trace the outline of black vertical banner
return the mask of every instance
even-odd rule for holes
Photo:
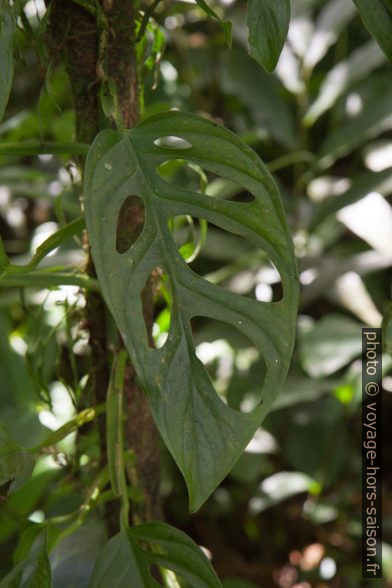
[[[382,328],[362,328],[362,335],[362,574],[363,578],[382,578],[382,395],[381,388],[382,366]]]

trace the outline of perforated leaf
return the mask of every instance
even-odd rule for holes
[[[115,319],[138,375],[139,381],[148,395],[152,412],[160,433],[186,479],[192,511],[198,509],[228,472],[251,438],[279,391],[287,371],[293,345],[298,294],[297,275],[292,243],[277,188],[265,166],[253,151],[228,130],[200,117],[180,112],[170,112],[151,117],[134,129],[121,132],[106,130],[97,136],[89,151],[85,173],[86,222],[94,261],[104,297]],[[205,219],[227,231],[240,235],[265,251],[280,272],[284,295],[280,302],[264,303],[234,294],[208,282],[189,268],[178,251],[168,227],[168,219],[178,215],[188,215]],[[245,414],[233,410],[219,398],[204,367],[195,354],[190,321],[195,316],[211,317],[234,326],[252,341],[264,357],[267,367],[261,394],[261,403],[253,412]],[[255,197],[251,203],[240,203],[217,199],[169,184],[160,177],[155,168],[166,161],[179,157],[240,185]],[[170,333],[162,349],[149,349],[142,311],[141,294],[150,272],[158,266],[164,270],[170,283],[173,301]],[[116,249],[116,231],[118,214],[123,203],[130,195],[144,199],[145,227],[130,249],[120,255]]]
[[[90,588],[127,588],[131,586],[135,588],[152,588],[162,586],[151,574],[151,566],[158,566],[178,574],[194,588],[220,588],[221,584],[207,558],[194,542],[184,533],[164,523],[151,522],[138,525],[120,533],[111,539],[104,547],[99,557],[93,573]]]

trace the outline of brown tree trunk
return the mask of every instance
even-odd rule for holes
[[[76,133],[78,141],[91,143],[98,131],[100,118],[98,102],[100,59],[104,58],[105,73],[115,83],[120,113],[126,129],[135,125],[139,117],[138,79],[134,40],[136,2],[129,0],[103,0],[102,6],[107,18],[107,45],[103,50],[105,55],[99,55],[102,32],[98,30],[96,19],[85,9],[70,0],[52,0],[48,33],[48,43],[52,56],[64,62],[70,79],[76,115]],[[151,416],[145,394],[137,387],[133,366],[129,364],[126,371],[124,392],[127,410],[125,431],[126,443],[136,454],[136,478],[145,498],[142,505],[133,511],[139,521],[162,517],[159,498],[160,464],[159,438]],[[110,373],[105,318],[107,314],[106,306],[99,294],[88,292],[86,296],[86,319],[90,335],[91,365],[90,380],[96,403],[105,402]],[[153,319],[152,285],[148,283],[142,296],[146,323],[151,330]],[[112,535],[117,529],[117,509],[111,506],[106,513],[109,531]],[[104,415],[98,423],[101,446],[102,459],[106,461],[106,438]],[[86,269],[89,275],[96,275],[90,255]],[[144,209],[133,218],[133,223],[139,223],[144,213]],[[130,233],[135,234],[135,226],[129,226]]]

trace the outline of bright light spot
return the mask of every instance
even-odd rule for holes
[[[317,203],[322,201],[329,196],[337,196],[347,191],[351,185],[351,181],[347,178],[338,178],[330,176],[322,176],[315,179],[310,182],[307,191],[309,197],[312,201]]]
[[[63,186],[61,182],[57,180],[50,182],[48,187],[50,195],[54,196],[58,196],[63,190]]]
[[[9,341],[11,346],[19,355],[24,356],[26,353],[28,347],[26,343],[19,335],[15,334],[11,334],[9,338]]]
[[[62,183],[67,185],[71,184],[71,178],[69,172],[64,168],[60,168],[58,174],[59,179]]]
[[[268,284],[258,283],[255,289],[255,296],[257,300],[265,302],[271,302],[273,297],[273,292],[272,287]]]
[[[337,569],[335,561],[331,558],[330,557],[326,557],[321,561],[320,566],[320,575],[322,579],[327,580],[331,579],[335,574]]]
[[[41,423],[41,424],[49,429],[54,430],[58,427],[57,420],[55,416],[49,411],[47,410],[43,410],[39,412],[38,416]]]
[[[57,223],[53,222],[47,222],[38,226],[34,235],[33,236],[30,251],[34,254],[39,246],[54,233],[57,231],[58,227]],[[58,247],[47,254],[48,257],[53,255],[58,251]]]
[[[345,108],[348,116],[353,117],[357,116],[362,110],[363,108],[363,102],[361,96],[357,93],[352,92],[347,98]]]
[[[343,224],[377,251],[388,257],[392,257],[392,209],[389,203],[377,192],[372,192],[354,204],[345,207],[337,213],[337,217]]]
[[[41,523],[45,520],[45,516],[43,511],[41,510],[37,510],[32,513],[31,514],[28,518],[31,522],[37,523]]]
[[[308,269],[303,271],[300,275],[300,280],[301,284],[305,285],[309,285],[314,282],[318,275],[318,271],[314,268],[310,268]]]
[[[273,436],[267,431],[265,429],[259,428],[256,432],[253,438],[249,443],[245,449],[245,452],[253,454],[264,454],[266,453],[270,454],[275,453],[277,449],[277,445],[275,440]]]
[[[25,216],[23,210],[19,206],[15,205],[8,208],[6,214],[6,219],[9,225],[14,228],[19,228],[23,226],[25,221]]]
[[[178,76],[177,70],[175,69],[171,63],[167,61],[163,61],[160,68],[161,70],[162,75],[165,81],[171,82],[175,82],[177,80]]]
[[[50,386],[50,391],[53,408],[51,412],[47,410],[41,411],[39,414],[39,418],[42,424],[53,430],[59,428],[74,416],[74,408],[68,392],[63,384],[57,381]]]
[[[79,465],[82,467],[87,465],[90,461],[90,459],[88,455],[84,454],[82,454],[79,459]]]
[[[386,142],[382,141],[377,143],[370,146],[366,150],[364,160],[366,166],[371,170],[375,172],[382,171],[392,166],[392,142]]]
[[[46,163],[47,163],[53,160],[53,155],[49,154],[40,154],[39,156],[38,154],[38,159],[43,162]]]
[[[336,281],[336,291],[341,303],[367,324],[374,327],[381,327],[382,316],[373,302],[361,277],[355,272],[348,272],[340,276]]]
[[[199,545],[199,547],[201,550],[210,561],[212,561],[212,554],[210,550],[203,546]]]
[[[4,207],[8,205],[10,200],[10,196],[11,194],[10,189],[6,186],[0,186],[0,207]]]
[[[217,359],[221,359],[226,356],[233,358],[233,352],[231,348],[225,340],[221,339],[211,342],[204,342],[200,344],[196,348],[196,354],[202,363],[207,364]]]
[[[276,268],[271,266],[267,266],[262,268],[257,272],[256,277],[256,281],[266,284],[273,284],[277,283],[281,280],[280,275]]]
[[[383,388],[388,392],[392,392],[392,376],[387,376],[383,378],[382,383]]]
[[[178,20],[176,16],[169,16],[165,18],[164,24],[166,29],[169,30],[174,30],[178,25]]]

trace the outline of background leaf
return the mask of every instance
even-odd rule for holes
[[[189,537],[180,531],[163,523],[150,522],[138,525],[120,533],[111,539],[103,548],[93,573],[90,588],[105,588],[110,585],[114,588],[128,588],[131,584],[133,588],[151,588],[162,585],[151,576],[151,566],[157,566],[171,570],[190,583],[193,588],[219,588],[221,585],[211,565],[205,555]]]
[[[371,34],[376,40],[384,52],[388,59],[392,61],[392,37],[391,33],[392,27],[392,4],[387,0],[373,0],[372,4],[365,0],[353,0],[365,25]]]
[[[275,69],[287,35],[290,17],[290,4],[289,0],[248,0],[248,11],[247,22],[249,29],[249,43],[250,55],[264,67],[267,72],[271,72]]]
[[[13,53],[14,47],[14,38],[16,30],[16,23],[14,13],[15,8],[10,6],[8,0],[1,0],[0,5],[0,60],[1,66],[0,89],[0,120],[2,119],[6,108],[12,84],[14,68],[14,57]]]
[[[11,435],[3,424],[0,421],[0,487],[11,482],[5,493],[5,495],[9,492],[14,492],[23,486],[30,477],[34,467],[34,459],[30,453],[15,443]],[[4,497],[3,491],[0,492]]]
[[[151,117],[136,128],[123,134],[112,131],[103,131],[93,143],[86,164],[85,186],[86,202],[86,220],[94,261],[105,298],[119,328],[140,380],[148,395],[155,420],[164,440],[184,475],[188,486],[191,509],[196,511],[224,477],[249,441],[277,394],[286,373],[294,338],[294,320],[297,304],[297,281],[291,243],[277,189],[265,166],[249,148],[227,130],[202,118],[179,112],[172,112]],[[283,300],[275,304],[263,303],[228,292],[208,282],[190,270],[178,252],[167,225],[169,218],[181,213],[205,219],[226,230],[243,237],[266,252],[281,274],[284,294]],[[260,403],[253,412],[245,414],[232,410],[219,399],[202,364],[195,354],[190,322],[194,316],[207,316],[231,324],[252,340],[266,361],[267,367]],[[247,204],[220,200],[174,186],[162,180],[155,170],[160,163],[180,157],[209,171],[240,184],[254,196],[255,200]],[[171,326],[166,345],[160,350],[149,348],[141,307],[140,296],[150,272],[159,265],[168,275],[173,295]],[[120,208],[129,193],[143,198],[146,211],[145,230],[126,253],[118,254],[115,244],[117,219]]]

